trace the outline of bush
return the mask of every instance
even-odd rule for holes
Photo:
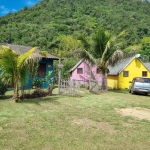
[[[32,83],[32,86],[35,86],[37,88],[41,88],[43,83],[46,81],[43,79],[34,79]]]
[[[7,87],[4,83],[0,81],[0,94],[1,96],[5,95],[6,91],[7,91]]]
[[[84,88],[86,87],[85,84],[80,84],[82,85],[79,87]]]
[[[32,98],[45,97],[49,95],[49,91],[47,89],[46,91],[42,89],[38,88],[34,91],[32,92],[34,93],[25,93],[19,97],[21,98],[19,99],[25,99]]]

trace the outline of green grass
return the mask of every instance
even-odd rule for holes
[[[3,150],[73,150],[141,150],[150,150],[150,122],[146,120],[139,120],[135,118],[128,116],[122,116],[115,111],[115,108],[138,107],[146,108],[150,109],[150,96],[132,95],[125,91],[111,91],[97,95],[92,94],[87,91],[83,91],[80,98],[75,97],[71,97],[56,95],[44,98],[24,100],[19,103],[15,103],[10,99],[0,100],[0,149]],[[6,95],[12,95],[9,91]]]

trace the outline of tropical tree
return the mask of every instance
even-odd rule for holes
[[[129,46],[125,49],[128,53],[132,53],[133,51],[137,53],[141,54],[140,59],[144,62],[150,62],[150,37],[143,37],[140,43],[138,44],[131,45]]]
[[[7,84],[9,84],[13,85],[14,89],[14,93],[13,98],[14,102],[18,102],[19,95],[18,93],[18,89],[19,85],[20,85],[24,84],[27,80],[28,74],[28,68],[27,66],[30,62],[30,60],[36,60],[41,57],[34,55],[33,56],[33,52],[38,48],[35,47],[31,49],[27,52],[23,54],[19,55],[16,54],[15,51],[11,50],[10,48],[5,46],[1,46],[0,49],[0,68],[1,72],[0,76],[3,81]]]
[[[59,36],[58,39],[59,39],[61,44],[63,48],[63,50],[67,51],[71,51],[70,50],[78,48],[80,45],[80,41],[78,41],[75,39],[70,35],[61,35],[63,36]]]
[[[142,56],[142,58],[148,58],[146,59],[148,63],[149,61],[150,63],[150,37],[143,37],[142,42],[142,48],[140,52],[140,53]],[[143,59],[143,61],[144,61],[144,60]]]
[[[58,41],[60,42],[60,47],[58,51],[58,55],[59,57],[63,57],[70,58],[71,53],[76,50],[82,47],[82,45],[81,41],[78,41],[80,40],[74,38],[73,36],[69,35],[62,35],[58,37]]]
[[[69,75],[70,76],[69,72],[72,67],[79,61],[79,59],[73,58],[72,57],[73,52],[81,48],[83,49],[83,46],[80,40],[77,39],[70,35],[62,35],[58,37],[57,40],[60,46],[59,49],[55,49],[53,50],[53,54],[59,56],[57,57],[66,58],[63,61],[62,75],[63,80],[64,79],[68,79]],[[55,77],[56,76],[58,75],[58,68],[59,67],[55,66],[59,64],[54,64]],[[55,80],[57,78],[54,78],[54,82]]]
[[[119,59],[123,58],[123,51],[120,50],[120,48],[121,44],[117,43],[116,41],[119,37],[125,33],[124,31],[120,33],[120,34],[116,36],[112,36],[109,32],[105,31],[104,29],[100,27],[96,32],[93,39],[93,46],[92,50],[86,50],[81,49],[78,54],[80,55],[80,57],[84,58],[90,62],[97,65],[102,74],[102,89],[105,90],[107,89],[106,76],[106,75],[108,72],[109,71],[108,68],[109,65],[114,65]],[[81,39],[84,43],[88,43],[87,42],[87,41],[85,42],[85,38],[84,40]]]

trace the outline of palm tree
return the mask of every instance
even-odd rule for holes
[[[31,49],[27,52],[19,56],[15,53],[16,52],[10,49],[10,48],[5,46],[1,46],[0,49],[0,68],[1,72],[0,76],[6,84],[10,84],[13,85],[14,89],[13,101],[18,102],[18,98],[19,96],[18,91],[18,87],[20,83],[21,85],[25,83],[27,79],[28,72],[28,68],[27,65],[31,62],[29,61],[34,59],[38,60],[36,59],[40,58],[35,55],[33,55],[33,53],[37,48],[35,47]]]
[[[97,65],[100,70],[102,74],[102,90],[106,90],[107,88],[106,77],[107,72],[108,74],[108,66],[111,65],[115,64],[119,59],[123,58],[123,51],[119,50],[120,44],[116,43],[116,41],[120,36],[124,34],[124,31],[117,36],[113,36],[102,28],[99,28],[95,34],[93,40],[94,47],[93,47],[92,51],[86,50],[81,49],[78,54],[80,55],[80,57],[84,58],[90,62]],[[85,43],[85,39],[80,39],[81,41]]]

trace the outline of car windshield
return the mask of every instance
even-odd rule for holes
[[[150,83],[150,78],[135,78],[135,80],[134,78],[135,82],[148,83]]]

